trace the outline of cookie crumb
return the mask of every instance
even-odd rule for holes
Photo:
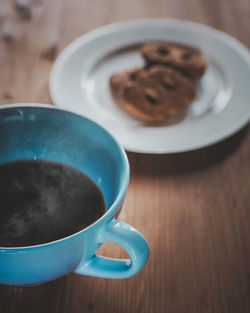
[[[13,103],[13,96],[10,94],[6,92],[6,94],[5,92],[2,96],[2,98],[5,104]]]
[[[21,19],[26,20],[30,20],[32,18],[32,14],[31,5],[29,0],[16,0],[14,6],[16,12]]]
[[[55,60],[57,53],[58,49],[58,45],[56,44],[51,45],[49,48],[48,48],[44,50],[41,54],[41,58],[45,59],[52,62],[53,61]]]
[[[14,42],[15,38],[13,26],[10,22],[11,21],[7,20],[3,23],[2,28],[2,39],[5,43],[9,44],[13,42]]]

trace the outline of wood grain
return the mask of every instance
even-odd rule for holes
[[[129,279],[117,280],[83,277],[72,274],[38,287],[27,288],[0,286],[0,313],[27,313],[31,312],[44,313],[52,313],[113,312],[117,313],[138,312],[153,313],[157,312],[184,313],[246,313],[250,311],[250,133],[247,127],[233,137],[217,145],[197,151],[172,155],[148,155],[128,153],[131,169],[131,179],[125,203],[120,218],[137,228],[147,237],[151,250],[151,256],[145,268],[137,275]],[[32,19],[22,20],[12,9],[12,1],[0,0],[0,8],[10,4],[10,9],[6,17],[0,14],[1,34],[6,26],[13,30],[13,43],[0,41],[0,104],[19,102],[34,102],[51,103],[48,91],[48,78],[54,57],[72,40],[94,28],[109,23],[137,18],[160,17],[185,19],[213,26],[234,36],[250,47],[249,27],[250,5],[249,0],[186,0],[140,0],[136,1],[108,0],[61,0],[45,1],[33,0]],[[100,253],[121,258],[126,253],[116,245],[106,244],[101,248]]]

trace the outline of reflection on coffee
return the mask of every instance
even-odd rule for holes
[[[5,163],[0,165],[0,247],[10,247],[27,246],[44,243],[59,239],[79,231],[91,224],[101,217],[105,212],[105,204],[103,196],[100,190],[90,178],[81,172],[65,164],[42,160],[22,160]]]

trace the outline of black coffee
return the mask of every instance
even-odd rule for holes
[[[102,216],[105,212],[105,206],[104,199],[101,192],[92,180],[87,176],[81,172],[69,166],[59,163],[41,160],[21,160],[6,163],[0,165],[0,246],[5,247],[11,247],[26,246],[44,243],[59,239],[81,230],[94,222]]]

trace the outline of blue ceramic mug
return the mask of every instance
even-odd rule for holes
[[[148,244],[142,235],[135,229],[129,225],[116,219],[122,204],[129,183],[129,164],[124,150],[110,134],[100,126],[86,118],[70,112],[49,105],[31,104],[4,105],[0,107],[0,163],[23,159],[40,159],[60,162],[72,166],[88,175],[98,186],[102,192],[105,200],[107,209],[105,214],[98,220],[88,227],[74,234],[55,241],[33,246],[17,247],[0,247],[0,283],[14,285],[36,285],[59,277],[73,271],[77,274],[111,278],[125,278],[135,274],[143,267],[149,256]],[[113,259],[95,255],[98,248],[104,241],[112,241],[122,246],[128,253],[130,259]]]

